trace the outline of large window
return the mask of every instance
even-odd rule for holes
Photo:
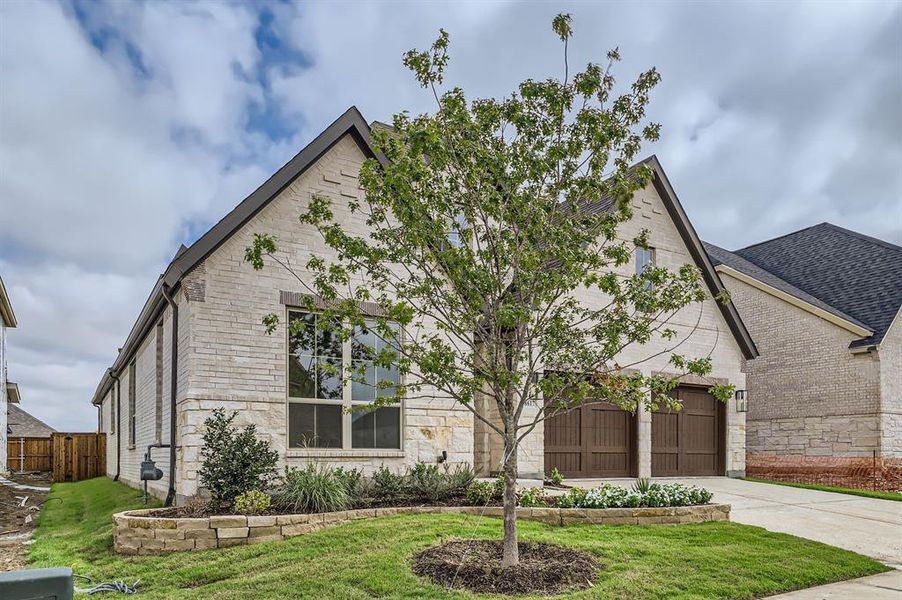
[[[401,410],[396,406],[379,408],[373,411],[349,410],[372,402],[378,398],[394,396],[395,390],[391,384],[399,384],[398,368],[377,366],[373,359],[381,350],[391,348],[374,330],[374,322],[356,329],[351,339],[343,344],[337,333],[333,333],[320,315],[296,311],[289,311],[288,366],[288,427],[290,447],[363,449],[399,449],[401,445]],[[363,376],[364,382],[342,380],[343,369],[348,363]]]
[[[655,248],[645,248],[637,247],[635,251],[636,261],[636,274],[640,275],[647,269],[654,267],[655,263]],[[651,281],[646,281],[644,286],[646,290],[651,290],[652,286]]]

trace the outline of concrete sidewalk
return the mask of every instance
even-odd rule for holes
[[[890,572],[843,582],[810,588],[773,597],[788,600],[899,600],[902,596],[902,571],[896,570]]]

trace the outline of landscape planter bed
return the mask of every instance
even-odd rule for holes
[[[499,506],[480,507],[466,506],[418,506],[362,509],[325,513],[250,516],[238,515],[222,515],[197,518],[179,518],[154,516],[159,509],[150,509],[121,512],[113,515],[114,551],[121,554],[156,555],[186,551],[211,549],[285,539],[354,520],[394,515],[432,513],[479,515],[501,518],[503,509]],[[517,518],[561,526],[577,524],[619,525],[679,524],[729,520],[730,504],[706,504],[682,507],[587,509],[573,508],[517,508]]]

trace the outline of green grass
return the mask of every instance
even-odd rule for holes
[[[864,497],[902,502],[902,493],[885,491],[877,491],[861,489],[829,486],[764,479],[745,477],[745,481],[778,485],[829,492],[839,493]]]
[[[501,534],[500,520],[462,515],[409,515],[357,521],[284,541],[159,557],[124,557],[111,553],[111,513],[140,506],[140,493],[104,478],[76,483],[54,485],[51,496],[63,502],[49,502],[41,515],[29,559],[34,567],[67,566],[98,581],[120,579],[130,582],[141,578],[141,598],[323,598],[346,599],[383,598],[474,598],[470,594],[450,592],[418,579],[408,567],[413,552],[450,538],[498,538]],[[865,557],[822,544],[735,523],[714,523],[674,526],[571,526],[564,528],[521,521],[521,539],[566,544],[595,554],[604,567],[593,588],[567,597],[631,599],[656,598],[752,598],[885,571],[885,566]]]

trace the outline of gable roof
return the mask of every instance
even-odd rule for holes
[[[851,342],[850,347],[870,347],[880,343],[902,305],[902,247],[827,223],[817,225],[734,251],[735,255],[806,293],[831,308],[833,313],[842,314],[855,323],[862,324],[874,334]]]
[[[641,162],[650,165],[654,172],[653,184],[689,252],[699,269],[712,297],[717,298],[725,291],[725,287],[715,269],[711,260],[680,202],[657,157],[653,155]],[[725,303],[714,300],[746,359],[755,359],[759,354],[754,342],[731,299]]]
[[[187,274],[263,208],[347,134],[351,135],[365,154],[384,163],[386,159],[372,150],[370,139],[370,128],[357,108],[353,105],[288,162],[189,247],[182,246],[156,283],[112,366],[104,374],[94,393],[92,404],[99,404],[112,385],[115,373],[121,372],[136,351],[138,346],[164,309],[167,302],[163,294],[164,288],[175,290]]]
[[[828,319],[840,325],[861,336],[869,336],[874,333],[867,325],[848,315],[739,256],[733,253],[708,242],[702,242],[718,271],[724,270],[728,274],[765,291],[799,306],[804,309],[823,317],[830,315],[835,319]],[[793,302],[788,297],[795,298],[799,302]],[[750,282],[746,277],[751,278]]]
[[[24,410],[18,405],[10,404],[8,407],[8,435],[11,437],[44,437],[49,438],[56,430]]]
[[[186,275],[313,164],[346,134],[350,134],[365,154],[385,164],[387,159],[373,150],[370,137],[371,129],[357,108],[352,106],[287,163],[188,248],[182,246],[156,283],[112,366],[105,372],[95,391],[92,402],[99,405],[112,386],[116,372],[121,372],[136,351],[138,346],[164,309],[166,304],[164,289],[174,290]],[[654,184],[711,292],[716,298],[724,288],[658,161],[657,157],[653,155],[642,162],[649,164],[655,172]],[[759,354],[732,301],[725,305],[719,302],[718,306],[746,358],[754,358]],[[385,126],[377,121],[376,126]]]

